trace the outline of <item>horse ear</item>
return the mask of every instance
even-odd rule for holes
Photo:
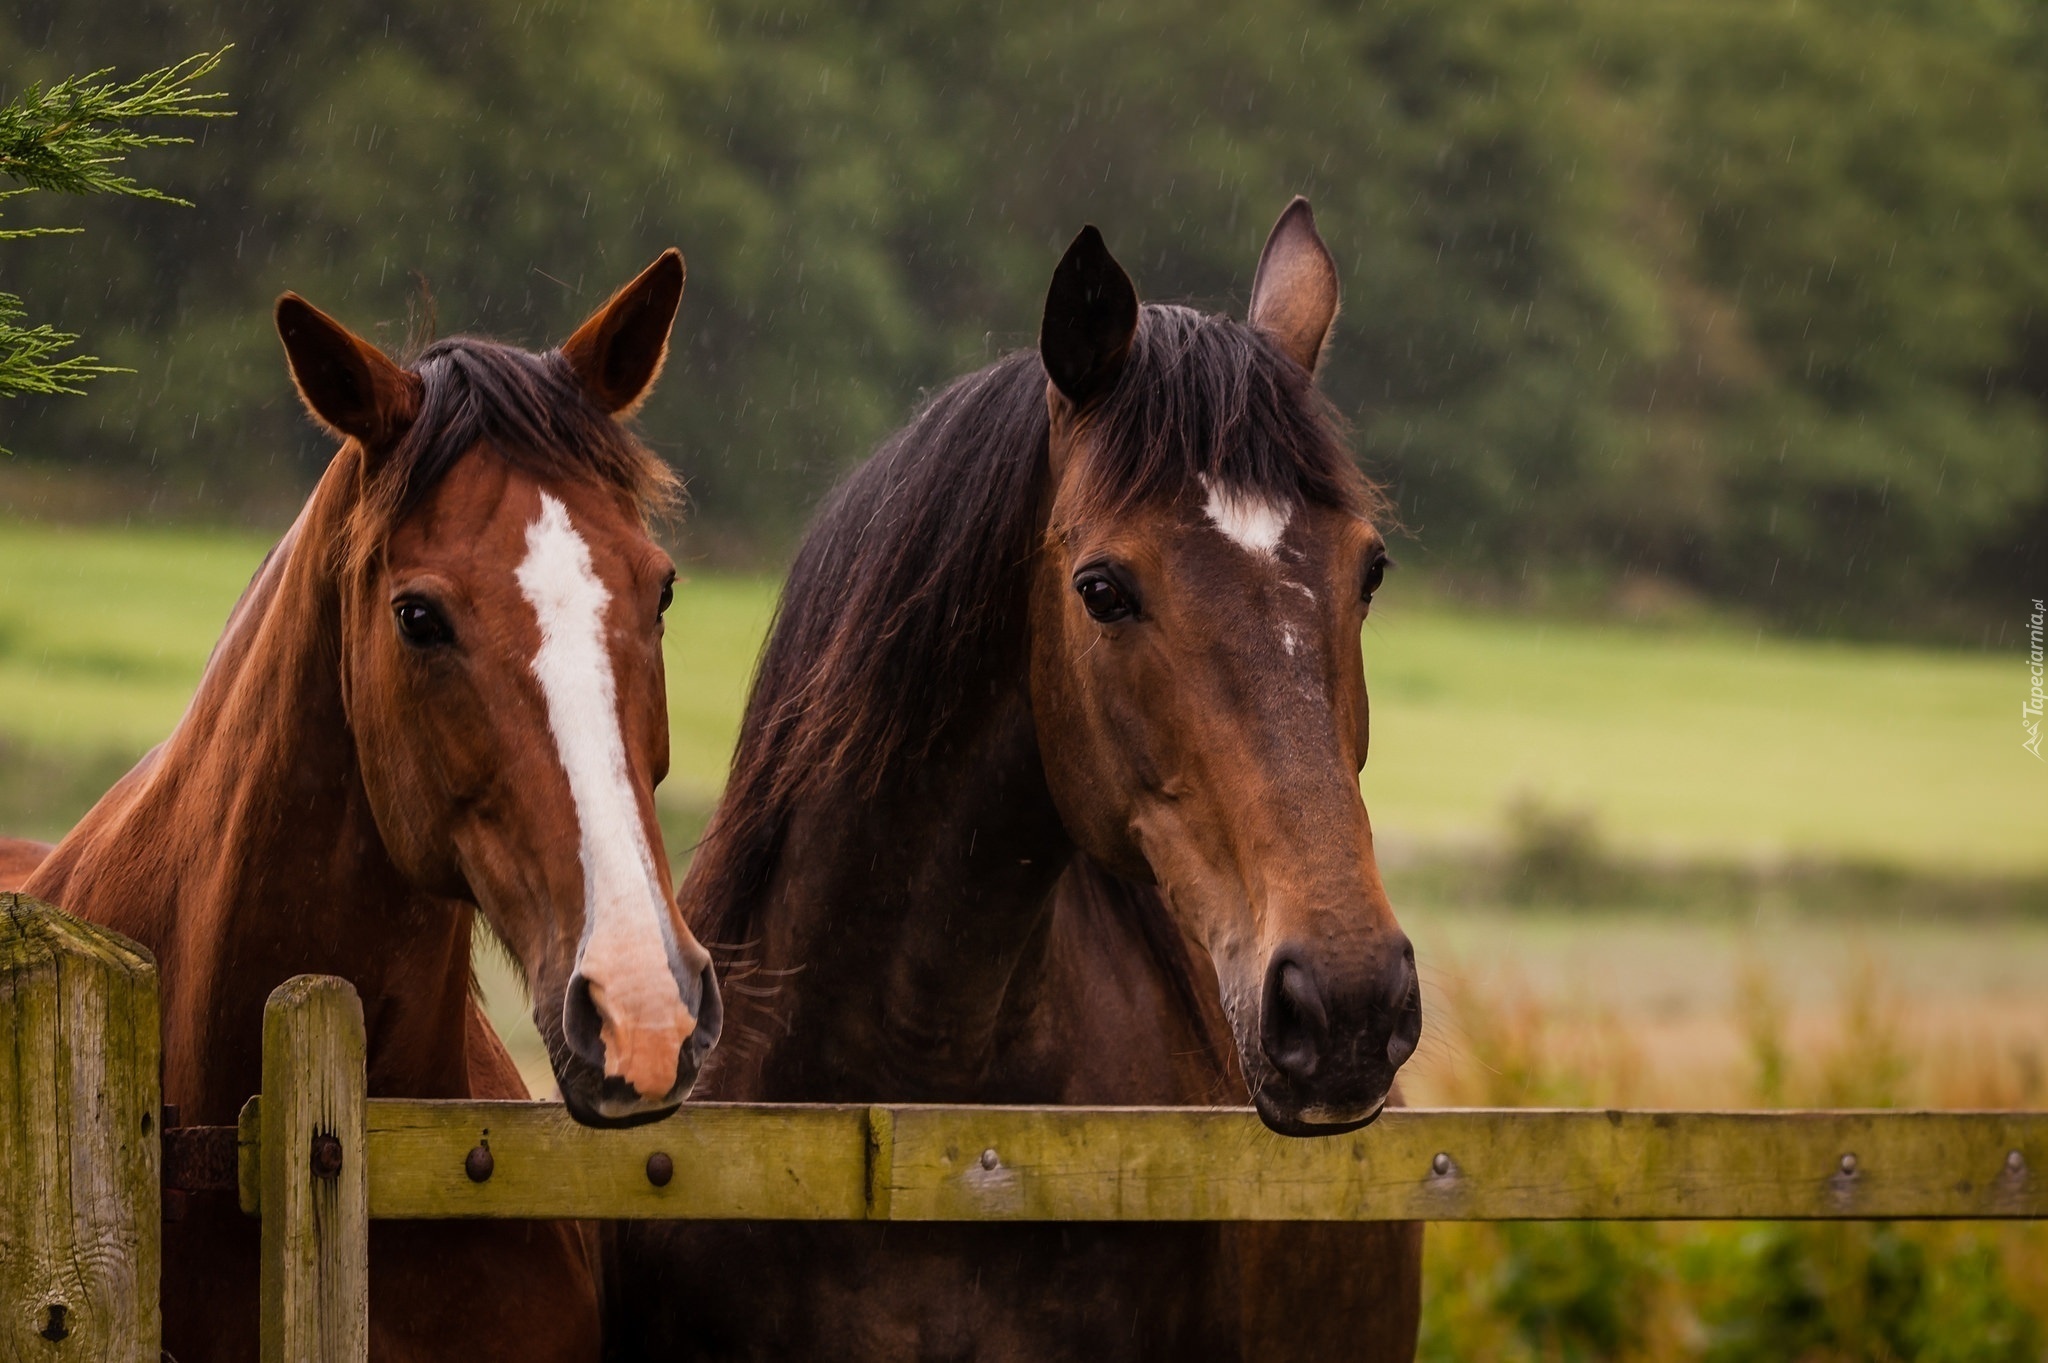
[[[1074,239],[1054,272],[1046,301],[1039,346],[1044,369],[1059,392],[1078,409],[1106,394],[1115,384],[1129,354],[1139,317],[1139,300],[1131,280],[1109,252],[1098,230],[1089,224]]]
[[[275,320],[296,386],[307,409],[317,421],[343,437],[354,437],[370,448],[386,445],[406,430],[418,413],[421,389],[420,379],[395,363],[378,349],[296,294],[287,292],[276,303]]]
[[[560,349],[594,401],[608,413],[627,414],[648,394],[665,361],[669,338],[687,277],[684,259],[676,248],[669,249],[586,320]]]
[[[1282,213],[1267,239],[1255,276],[1249,313],[1250,326],[1266,335],[1311,373],[1315,371],[1339,308],[1339,285],[1336,264],[1316,229],[1309,200],[1297,195]]]

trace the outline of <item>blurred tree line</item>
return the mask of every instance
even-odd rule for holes
[[[2048,562],[2048,8],[2025,0],[1149,0],[1104,7],[892,0],[464,0],[400,7],[385,0],[25,0],[0,19],[0,92],[112,64],[128,75],[234,42],[215,80],[238,115],[137,172],[197,208],[67,204],[88,234],[18,244],[3,262],[7,289],[135,375],[103,380],[88,399],[9,403],[0,440],[24,460],[57,461],[246,510],[296,496],[327,454],[298,414],[268,324],[271,297],[293,287],[397,350],[416,329],[425,280],[442,326],[547,345],[668,243],[683,247],[692,271],[669,376],[643,427],[690,479],[700,524],[774,553],[832,479],[907,415],[918,391],[1033,338],[1050,265],[1081,222],[1098,222],[1146,295],[1241,311],[1262,234],[1291,192],[1309,193],[1346,276],[1346,304],[1327,374],[1368,468],[1396,488],[1417,561],[1476,585],[1653,573],[1800,628],[1968,631],[2040,590]]]

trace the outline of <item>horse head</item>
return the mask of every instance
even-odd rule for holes
[[[356,506],[340,554],[342,694],[367,800],[391,862],[422,892],[476,908],[521,964],[563,1097],[579,1120],[611,1125],[661,1117],[682,1101],[719,1032],[722,1006],[708,956],[677,913],[653,795],[669,764],[662,635],[676,571],[647,523],[673,485],[672,474],[632,438],[622,421],[647,394],[662,364],[684,281],[683,259],[672,249],[605,304],[558,349],[542,355],[464,337],[440,341],[403,366],[294,294],[280,299],[275,316],[297,386],[311,414],[340,437],[358,469]]]

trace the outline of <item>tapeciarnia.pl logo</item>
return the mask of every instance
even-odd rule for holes
[[[2034,599],[2029,624],[2030,647],[2029,652],[2030,687],[2028,698],[2023,704],[2023,729],[2027,735],[2022,746],[2039,760],[2044,760],[2042,750],[2042,719],[2044,711],[2044,621],[2048,621],[2048,605],[2041,599]]]

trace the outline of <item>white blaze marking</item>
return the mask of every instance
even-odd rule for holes
[[[662,1097],[674,1086],[679,1049],[694,1028],[669,969],[669,929],[659,880],[626,764],[610,657],[603,638],[610,594],[593,570],[590,553],[561,500],[542,492],[542,512],[526,531],[527,555],[515,573],[523,594],[537,615],[541,642],[531,667],[542,691],[558,753],[571,792],[579,827],[585,918],[577,963],[602,1018],[606,1074],[625,1078],[643,1097]]]
[[[1292,508],[1283,504],[1276,504],[1262,497],[1229,488],[1202,474],[1202,483],[1208,494],[1204,510],[1210,520],[1221,533],[1247,551],[1263,557],[1272,558],[1291,518]]]

